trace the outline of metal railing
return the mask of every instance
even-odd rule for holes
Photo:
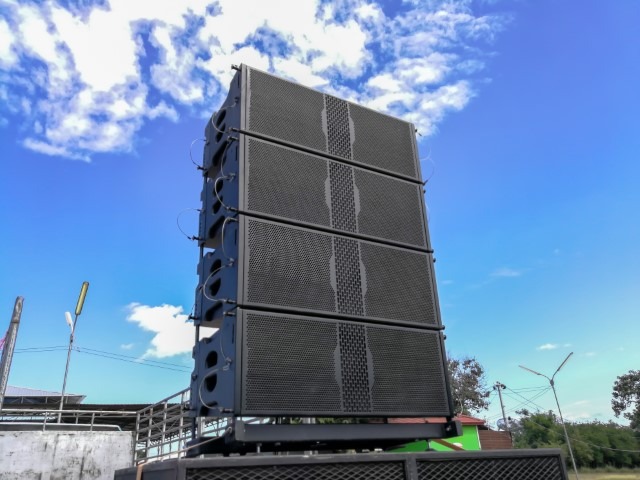
[[[6,422],[14,425],[23,424],[28,424],[38,429],[43,431],[72,426],[77,428],[84,427],[89,431],[109,425],[116,426],[122,423],[122,420],[133,420],[138,413],[134,411],[81,410],[77,410],[65,409],[62,416],[62,422],[58,421],[60,413],[58,408],[43,409],[23,407],[21,408],[8,408],[5,406],[0,412],[0,422]]]
[[[186,440],[191,436],[191,424],[188,414],[189,389],[185,389],[137,412],[136,420],[133,463],[136,464],[148,461],[152,459],[168,458],[178,455]]]
[[[190,389],[187,388],[137,412],[134,443],[133,465],[170,458],[177,458],[186,456],[188,450],[197,445],[187,446],[187,442],[194,438],[201,438],[206,437],[205,443],[215,438],[223,435],[230,424],[230,419],[221,417],[199,417],[195,419],[189,414]],[[272,421],[268,418],[249,418],[243,420],[248,423],[260,423]]]

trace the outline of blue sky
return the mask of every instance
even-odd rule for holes
[[[88,402],[153,402],[188,386],[194,330],[185,320],[194,302],[198,249],[176,228],[176,217],[183,209],[199,207],[201,180],[189,157],[189,144],[201,137],[206,118],[220,104],[232,73],[228,66],[243,62],[412,121],[419,127],[423,177],[430,177],[426,197],[448,350],[455,356],[473,355],[487,368],[487,380],[507,384],[506,407],[512,411],[523,406],[551,409],[555,403],[543,380],[518,368],[518,363],[550,375],[571,350],[576,353],[558,377],[558,393],[567,417],[578,420],[611,419],[611,390],[615,377],[639,366],[640,298],[639,154],[640,4],[634,1],[409,1],[279,2],[128,2],[0,2],[0,170],[1,226],[0,306],[7,324],[16,295],[26,299],[10,380],[11,385],[60,391],[69,336],[63,312],[73,310],[82,281],[91,283],[77,335],[68,381],[68,391],[86,394]],[[197,213],[188,209],[179,219],[185,232],[194,233]],[[494,395],[491,410],[482,415],[494,422],[500,410]],[[201,143],[194,143],[194,159],[200,160]]]

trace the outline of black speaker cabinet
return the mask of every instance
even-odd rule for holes
[[[423,328],[440,329],[441,325],[434,278],[432,254],[348,237],[240,215],[220,222],[220,238],[224,237],[224,242],[216,251],[205,254],[198,267],[200,282],[197,291],[196,324],[211,327],[218,327],[224,315],[239,306],[251,308],[291,312],[403,325]]]
[[[343,232],[363,238],[423,250],[430,249],[425,217],[423,185],[346,164],[324,157],[238,133],[236,141],[224,144],[208,172],[202,194],[203,206],[199,234],[202,246],[215,249],[219,244],[219,224],[225,217],[237,212],[339,233]]]
[[[243,309],[237,307],[232,318],[226,318],[219,332],[195,345],[194,354],[196,364],[191,386],[193,404],[201,416],[242,415],[271,416],[450,416],[453,412],[448,394],[442,333],[437,331]]]
[[[415,141],[415,128],[412,124],[367,108],[308,88],[303,86],[243,65],[232,80],[228,97],[221,108],[208,124],[205,134],[207,139],[204,157],[205,170],[210,168],[230,134],[240,131],[278,143],[286,144],[297,149],[316,153],[417,182],[421,180]]]
[[[194,324],[221,329],[215,335],[197,342],[193,354],[195,364],[190,391],[194,416],[423,417],[453,416],[441,323],[414,129],[409,123],[245,66],[240,66],[223,105],[207,124],[203,166],[204,182],[199,239],[201,252]],[[374,438],[407,438],[386,434],[395,427],[381,425]],[[321,430],[308,428],[301,435],[309,440]]]
[[[226,458],[190,459],[173,459],[141,465],[139,470],[134,467],[117,471],[115,475],[116,480],[254,480],[473,480],[564,480],[568,478],[560,449],[515,449],[503,450],[445,452],[344,454],[340,455],[241,456]]]

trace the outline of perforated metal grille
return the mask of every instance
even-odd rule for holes
[[[351,148],[351,138],[349,122],[349,107],[347,102],[329,95],[325,95],[325,106],[327,129],[327,149],[328,153],[345,158],[351,159],[352,155]]]
[[[433,287],[431,280],[431,257],[427,254],[385,247],[366,242],[361,242],[360,247],[361,257],[365,267],[366,275],[365,311],[367,316],[386,318],[424,324],[438,325],[440,321],[437,315]]]
[[[301,412],[308,411],[341,412],[340,389],[336,380],[336,357],[335,352],[338,346],[337,324],[328,322],[307,321],[280,315],[264,315],[248,313],[246,317],[245,354],[243,406],[246,412],[271,410]]]
[[[564,480],[565,478],[557,457],[532,457],[528,458],[505,458],[483,459],[460,459],[444,461],[417,462],[418,480],[438,480],[442,479],[471,480]]]
[[[356,214],[356,210],[354,194],[353,173],[351,167],[334,162],[330,162],[329,170],[331,193],[331,202],[332,226],[337,229],[352,232],[357,232]]]
[[[333,255],[331,237],[311,231],[291,228],[281,225],[253,220],[246,220],[248,227],[248,255],[249,259],[246,296],[249,302],[270,304],[321,310],[335,311],[335,292],[330,283],[330,260]]]
[[[353,153],[353,160],[416,178],[418,178],[416,157],[414,152],[413,137],[410,124],[351,103],[349,110],[354,126]]]
[[[360,199],[360,210],[357,218],[360,233],[397,241],[421,247],[427,247],[425,237],[425,222],[422,207],[422,197],[421,186],[382,175],[359,169],[354,169],[354,176]]]
[[[338,312],[346,314],[359,315],[364,315],[364,310],[362,294],[362,280],[360,270],[360,260],[358,242],[340,237],[334,237],[335,267],[336,271]]]
[[[248,69],[249,76],[247,125],[249,130],[326,152],[326,137],[322,128],[322,112],[324,108],[324,99],[322,94],[301,86],[252,69]]]
[[[189,480],[339,480],[404,480],[405,476],[403,462],[365,462],[359,463],[316,464],[257,466],[232,468],[200,469],[187,469],[185,477]]]
[[[365,327],[360,325],[341,323],[338,329],[338,335],[340,347],[341,377],[343,400],[343,409],[347,412],[371,412],[369,376]]]
[[[372,388],[373,412],[401,411],[406,412],[427,412],[444,415],[449,414],[448,399],[446,391],[440,340],[438,332],[428,332],[416,330],[393,329],[370,326],[367,330],[368,345],[373,359],[374,382]]]
[[[254,211],[326,226],[330,225],[329,207],[326,200],[325,183],[328,176],[326,160],[297,151],[254,139],[247,139],[247,156],[248,174],[247,187],[248,208]]]

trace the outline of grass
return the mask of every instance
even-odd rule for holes
[[[640,470],[631,471],[629,470],[623,470],[625,471],[613,472],[595,472],[591,471],[583,472],[579,472],[580,480],[640,480]],[[574,480],[575,476],[572,471],[568,470],[568,476],[570,480]]]

